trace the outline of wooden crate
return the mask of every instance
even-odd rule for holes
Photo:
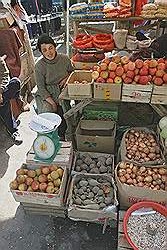
[[[61,142],[61,147],[54,159],[52,163],[48,163],[36,160],[35,157],[35,155],[32,147],[27,154],[26,163],[29,165],[34,165],[38,166],[45,165],[52,165],[57,164],[61,166],[61,167],[65,166],[66,167],[70,170],[71,168],[73,157],[73,152],[72,143],[70,142]]]
[[[119,101],[121,97],[121,92],[122,84],[118,84],[104,83],[100,83],[94,82],[94,99],[104,100],[108,100]]]
[[[154,104],[165,104],[166,106],[167,102],[167,85],[159,86],[154,85],[153,88],[152,96],[151,99],[151,103]]]
[[[123,217],[126,211],[122,210],[120,210],[119,212],[119,216],[118,231],[118,243],[117,250],[132,250],[132,248],[127,241],[124,234],[123,229]]]
[[[20,204],[22,205],[24,210],[27,214],[40,215],[44,215],[48,216],[59,217],[66,218],[67,211],[66,210],[65,206],[55,207],[57,206],[51,206],[47,204],[40,205],[36,204],[28,203],[23,202],[23,203]]]
[[[122,96],[121,100],[124,102],[129,102],[146,103],[150,103],[151,99],[152,91],[153,86],[151,84],[149,85],[130,84],[123,84],[122,92]]]

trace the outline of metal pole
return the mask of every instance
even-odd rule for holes
[[[69,57],[69,51],[70,53],[69,48],[69,34],[70,30],[69,23],[69,12],[70,0],[67,0],[66,9],[66,53]]]

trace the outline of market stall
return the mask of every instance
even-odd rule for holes
[[[150,38],[140,41],[126,29],[119,28],[114,32],[106,32],[102,34],[78,34],[73,41],[74,52],[72,59],[76,67],[67,80],[66,85],[59,97],[60,102],[76,101],[74,106],[66,110],[64,116],[69,126],[70,134],[70,142],[60,142],[57,131],[60,121],[57,117],[52,119],[50,114],[45,114],[34,117],[30,124],[30,128],[37,132],[37,136],[33,143],[32,147],[27,154],[26,163],[21,166],[10,185],[11,191],[16,201],[21,202],[25,211],[56,216],[67,217],[73,220],[102,223],[103,234],[107,225],[113,225],[118,231],[118,249],[130,249],[135,245],[137,249],[158,249],[164,238],[164,225],[167,214],[166,181],[167,172],[166,161],[167,119],[154,114],[150,104],[166,104],[167,82],[167,62],[165,57],[155,58],[132,58],[131,53],[143,46],[147,48],[150,43]],[[129,6],[129,1],[119,1],[126,2],[126,10],[120,14],[132,19],[131,21],[144,20],[143,16],[135,20],[130,16],[134,7]],[[121,9],[114,6],[106,14],[112,15]],[[133,225],[134,220],[140,233],[140,240],[136,235]],[[121,55],[117,50],[131,51],[128,55]],[[128,105],[128,110],[121,112],[121,107]],[[150,235],[157,239],[154,247]],[[102,5],[98,3],[92,3],[93,7]],[[135,107],[144,107],[141,112]],[[131,120],[130,124],[125,124],[125,120]],[[157,19],[160,12],[157,6]],[[144,201],[141,206],[139,201]],[[160,235],[162,240],[157,240]],[[146,11],[141,13],[146,15]],[[133,217],[136,212],[137,217]],[[146,228],[142,228],[145,223]],[[145,237],[141,232],[145,232]],[[148,10],[144,7],[143,11]]]

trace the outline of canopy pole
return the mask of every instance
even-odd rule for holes
[[[69,12],[70,0],[65,1],[67,2],[66,7],[66,53],[69,57],[70,52],[69,54],[70,51],[69,50],[69,34],[70,30],[69,23]]]

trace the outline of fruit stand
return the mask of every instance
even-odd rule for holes
[[[137,58],[133,59],[129,56],[117,53],[115,47],[127,48],[127,40],[125,39],[119,44],[115,34],[106,34],[104,35],[79,35],[73,42],[75,53],[72,58],[78,67],[69,77],[65,87],[59,97],[61,103],[76,101],[74,105],[63,114],[69,126],[71,142],[60,142],[60,147],[51,163],[36,157],[34,146],[28,151],[26,162],[16,173],[14,179],[10,184],[11,191],[16,201],[21,202],[26,212],[36,213],[55,216],[68,217],[73,220],[99,223],[103,223],[103,234],[107,225],[114,225],[118,232],[118,249],[132,249],[131,242],[126,235],[125,226],[129,226],[129,234],[135,243],[142,245],[144,241],[139,242],[130,227],[134,219],[128,211],[135,203],[138,217],[140,232],[141,230],[141,214],[149,218],[146,224],[148,234],[155,235],[159,230],[163,238],[164,218],[167,214],[166,206],[167,202],[167,188],[166,184],[167,168],[166,162],[167,134],[167,117],[162,118],[153,112],[151,105],[158,104],[167,104],[167,60],[163,58]],[[86,57],[81,48],[86,43],[90,46],[98,45],[93,48],[93,56],[89,46]],[[148,208],[151,210],[138,211],[141,201],[145,202],[142,208]],[[129,224],[123,225],[128,212]],[[148,235],[146,243],[153,244]],[[46,150],[46,146],[42,145],[41,150]],[[113,53],[108,56],[109,48]],[[97,47],[103,45],[103,51]],[[121,112],[123,106],[128,107]],[[162,230],[156,229],[162,225]],[[85,66],[92,67],[85,70]],[[95,48],[98,57],[94,54]],[[140,111],[139,107],[145,107]],[[128,9],[126,15],[130,14]],[[158,218],[157,223],[154,218]],[[138,249],[148,249],[143,247]],[[130,121],[127,125],[126,120]]]

